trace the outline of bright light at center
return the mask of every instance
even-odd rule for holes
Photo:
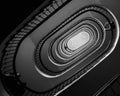
[[[75,50],[79,48],[80,47],[81,47],[87,43],[90,39],[90,37],[89,33],[88,33],[84,31],[83,31],[79,33],[74,36],[70,39],[69,39],[67,43],[67,47],[71,50]]]

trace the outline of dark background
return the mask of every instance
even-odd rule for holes
[[[86,75],[73,85],[60,94],[59,96],[90,96],[94,93],[116,74],[119,74],[120,72],[120,39],[118,43],[118,44],[113,53],[101,63]],[[1,8],[2,10],[0,14],[2,16],[0,20],[1,21],[0,42],[0,44],[6,35],[7,35],[12,31],[28,16],[40,5],[41,5],[44,0],[5,0],[1,0],[0,3]],[[102,3],[101,4],[109,8],[116,16],[120,24],[120,0],[98,0]]]

